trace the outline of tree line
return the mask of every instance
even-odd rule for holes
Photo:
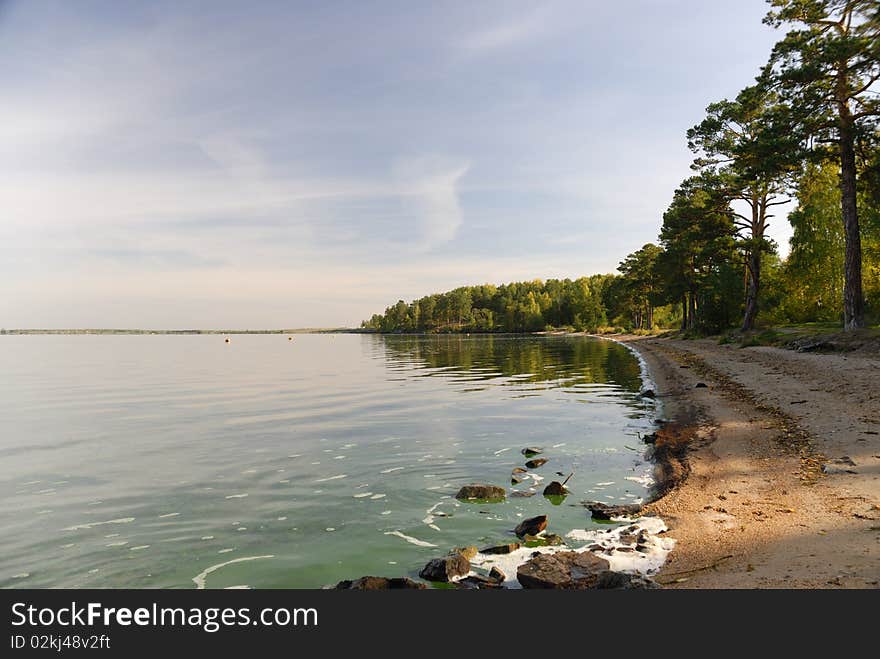
[[[401,301],[362,324],[365,328],[386,331],[527,331],[566,326],[593,331],[610,324],[634,330],[676,326],[691,332],[715,332],[737,325],[745,332],[753,329],[760,313],[767,323],[836,321],[846,330],[858,330],[880,314],[880,63],[880,0],[770,0],[765,24],[788,29],[751,85],[732,98],[709,104],[704,119],[687,132],[687,143],[694,155],[693,174],[678,186],[663,217],[657,244],[647,244],[621,261],[616,275],[461,288],[408,303]],[[780,259],[777,245],[766,235],[770,222],[786,204],[793,234],[787,259]]]

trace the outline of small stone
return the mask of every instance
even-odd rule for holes
[[[604,504],[597,502],[587,502],[584,504],[591,512],[592,519],[605,520],[610,520],[615,517],[626,517],[634,515],[638,515],[641,510],[641,505],[635,504],[612,505]]]
[[[641,393],[642,397],[651,399],[655,399],[656,397],[656,393],[651,389],[646,389]]]
[[[498,589],[504,587],[497,581],[481,575],[471,575],[455,582],[456,587],[460,589]]]
[[[527,461],[525,464],[526,467],[530,469],[535,469],[540,467],[548,462],[548,460],[544,458],[537,458]]]
[[[521,453],[527,457],[531,457],[542,453],[543,449],[536,447],[529,447],[522,449]]]
[[[463,500],[475,499],[489,501],[503,500],[506,495],[506,490],[500,486],[480,484],[470,484],[461,487],[456,495],[456,499]]]
[[[480,550],[480,553],[487,554],[508,554],[520,549],[521,545],[518,543],[507,543],[509,544],[498,545],[487,547]]]
[[[496,567],[492,567],[489,573],[489,578],[494,580],[499,583],[506,581],[506,576],[500,569]]]

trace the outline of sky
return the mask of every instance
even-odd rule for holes
[[[768,7],[763,0],[497,1],[164,2],[0,0],[0,326],[8,328],[277,328],[354,326],[393,303],[469,284],[570,277],[612,272],[628,253],[657,238],[663,214],[692,160],[684,135],[711,102],[732,96],[752,82],[780,34],[760,22]],[[785,247],[789,234],[784,216],[771,222],[770,234]]]

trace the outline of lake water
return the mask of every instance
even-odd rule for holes
[[[640,397],[640,363],[627,348],[614,342],[578,337],[312,335],[233,335],[227,345],[222,336],[1,336],[0,349],[0,587],[197,587],[312,588],[363,575],[414,576],[426,561],[456,546],[512,542],[510,531],[523,517],[549,513],[549,532],[595,528],[580,501],[634,502],[646,496],[649,470],[637,433],[651,432],[655,403]],[[459,503],[453,496],[460,486],[474,481],[539,492],[499,504]],[[511,468],[523,465],[522,447],[539,445],[550,462],[533,472],[543,480],[510,487]],[[570,474],[571,496],[557,506],[539,494],[557,473]]]

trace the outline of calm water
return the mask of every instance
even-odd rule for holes
[[[549,513],[551,531],[561,534],[593,524],[579,500],[633,501],[645,495],[644,475],[649,473],[636,434],[651,428],[652,402],[639,398],[640,367],[628,349],[615,343],[580,337],[387,337],[364,335],[235,336],[227,345],[220,336],[2,336],[0,346],[0,587],[317,587],[366,574],[414,576],[427,560],[455,546],[511,540],[510,529],[524,516]],[[550,462],[536,472],[546,480],[524,483],[516,489],[541,488],[559,472],[574,472],[569,499],[556,507],[540,495],[493,505],[461,504],[452,497],[461,484],[476,481],[509,486],[510,469],[523,463],[520,448],[541,445]]]

